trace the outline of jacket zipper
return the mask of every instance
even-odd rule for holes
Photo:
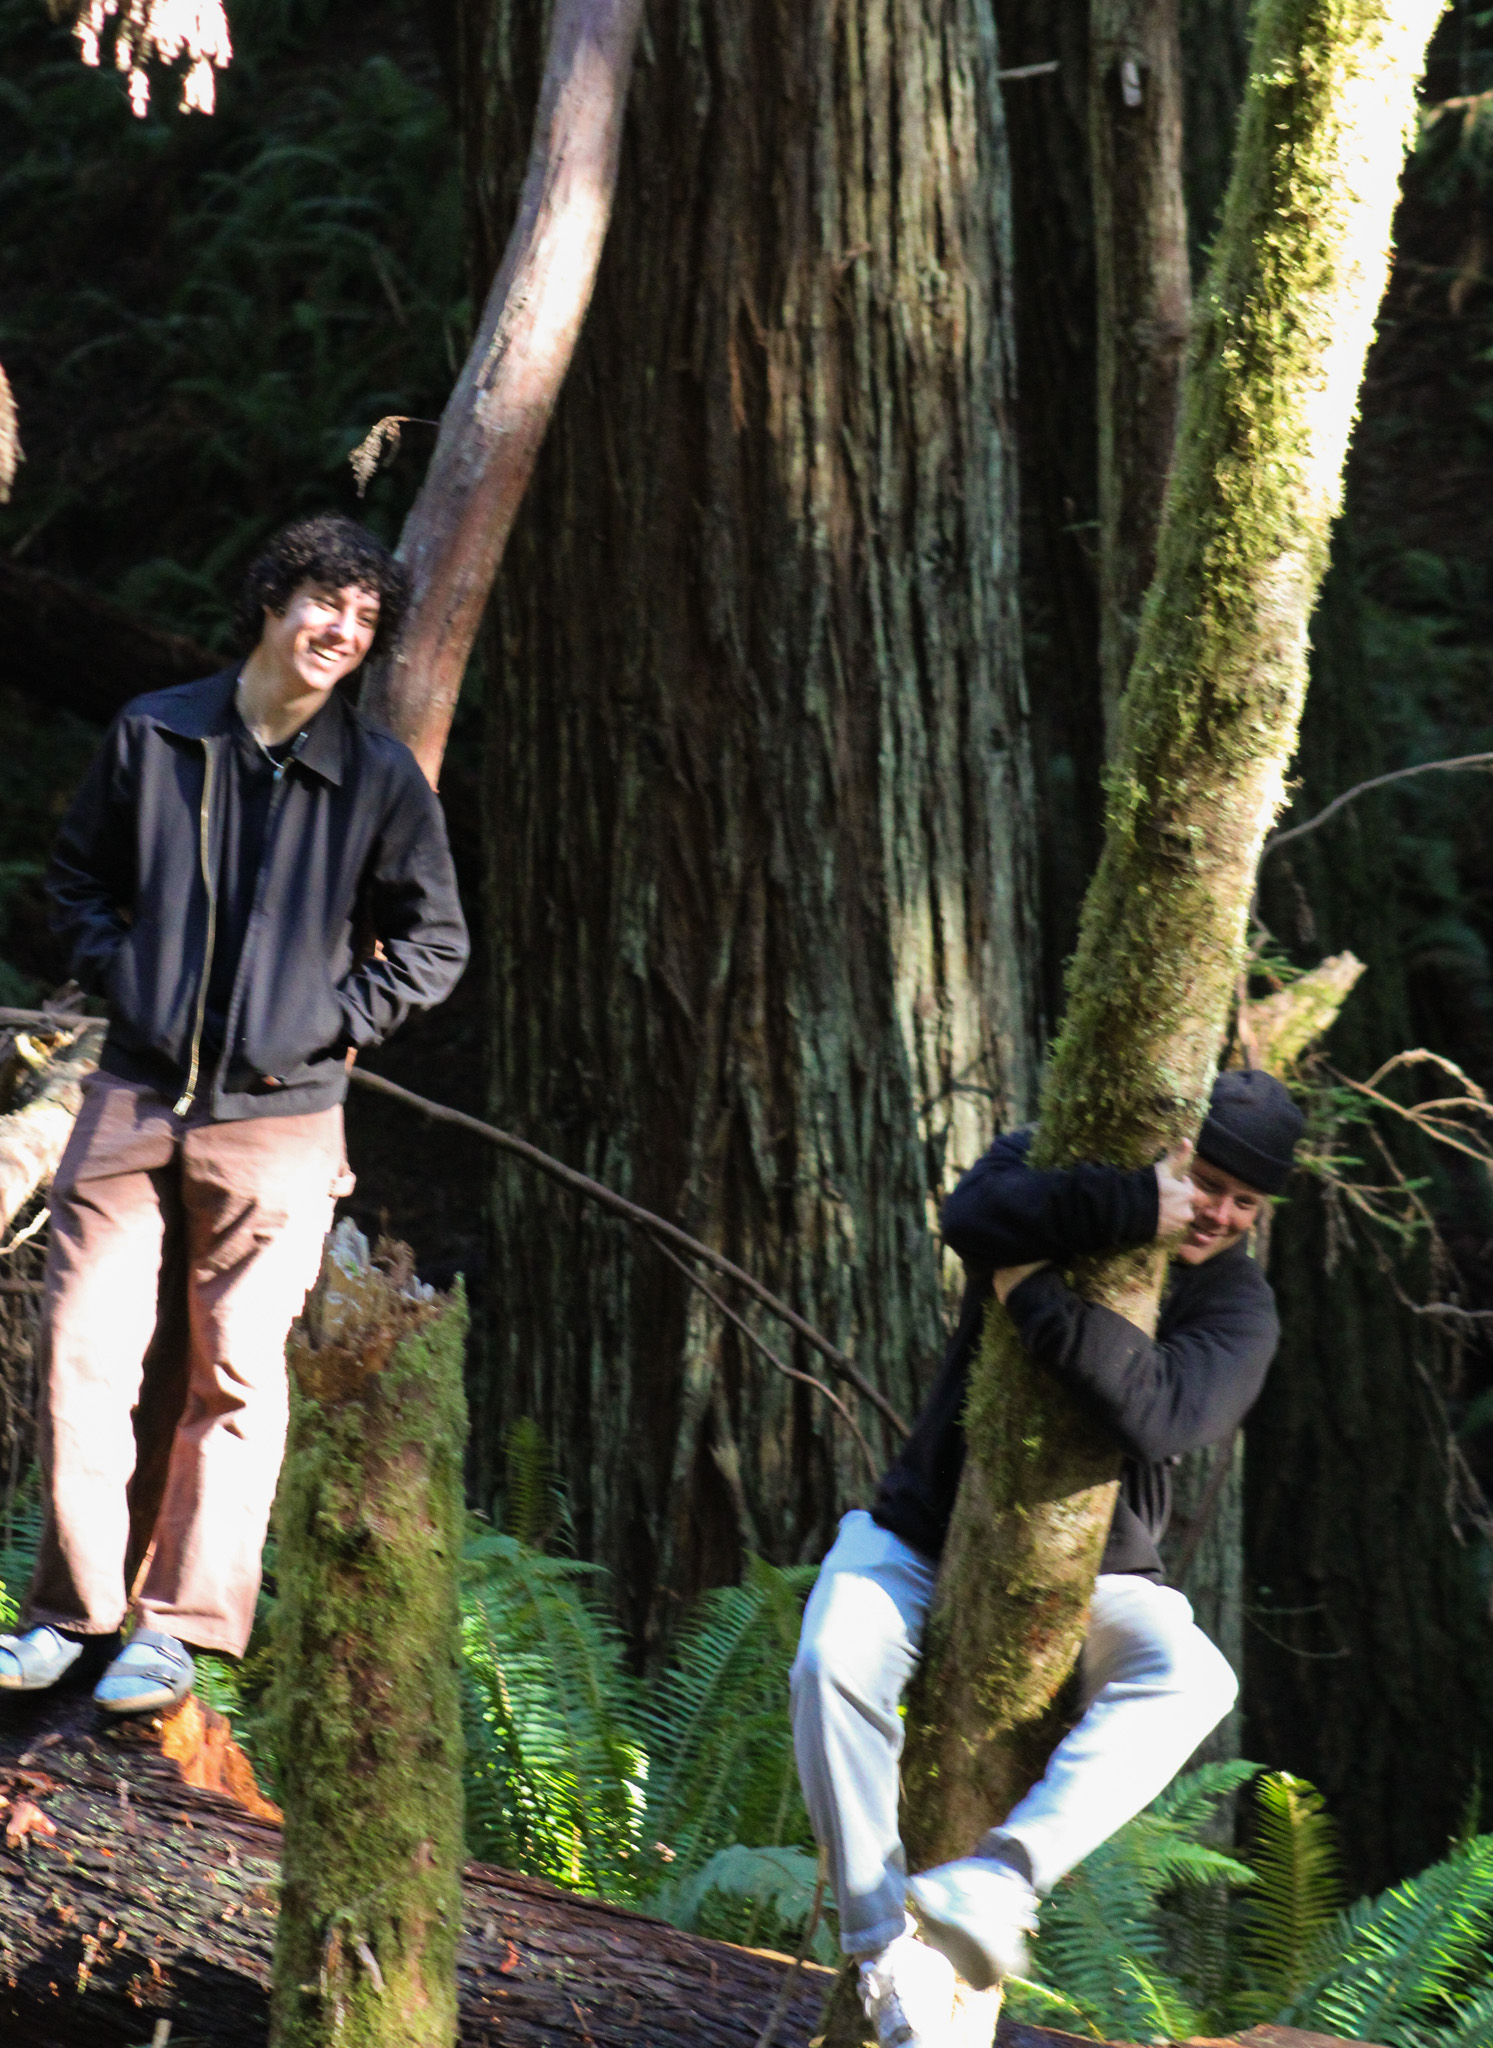
[[[199,856],[207,897],[207,924],[205,954],[198,995],[188,1074],[185,1088],[174,1107],[174,1115],[184,1116],[190,1111],[196,1092],[207,998],[215,941],[217,894],[211,866],[210,849],[210,812],[214,757],[210,743],[204,742],[205,765],[204,784],[199,823]]]
[[[243,948],[230,997],[225,1029],[225,1041],[214,1078],[215,1086],[221,1084],[237,1032],[249,947],[265,893],[276,825],[286,794],[286,770],[299,758],[308,738],[307,729],[297,734],[288,754],[278,762],[256,737],[256,742],[273,768],[271,801],[265,822],[263,841],[250,915],[246,929]]]

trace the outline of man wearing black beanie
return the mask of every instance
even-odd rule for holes
[[[966,1266],[961,1319],[913,1434],[882,1480],[871,1509],[847,1514],[809,1602],[791,1685],[798,1769],[817,1836],[828,1855],[844,1950],[859,1961],[862,1997],[883,2048],[933,2048],[951,2029],[956,1972],[978,1991],[1022,1969],[1039,1897],[1160,1792],[1233,1705],[1238,1683],[1223,1656],[1195,1624],[1185,1596],[1165,1585],[1157,1546],[1170,1514],[1170,1464],[1185,1451],[1229,1440],[1259,1393],[1280,1334],[1272,1293],[1244,1240],[1269,1199],[1283,1191],[1304,1120],[1282,1083],[1257,1070],[1220,1074],[1196,1146],[1134,1171],[1097,1163],[1044,1173],[1027,1165],[1031,1131],[1004,1135],[960,1181],[942,1209],[943,1236]],[[899,1701],[916,1663],[964,1459],[962,1416],[969,1368],[992,1290],[1008,1311],[1031,1358],[1063,1382],[1109,1426],[1123,1453],[1121,1484],[1079,1667],[1083,1716],[1053,1754],[1043,1779],[963,1858],[908,1880],[898,1824]],[[1155,1337],[1074,1293],[1060,1270],[1078,1258],[1142,1245],[1160,1237],[1173,1249]]]

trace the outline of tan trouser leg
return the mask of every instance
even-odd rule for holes
[[[173,1123],[168,1107],[151,1094],[102,1073],[85,1082],[83,1105],[55,1177],[43,1314],[38,1450],[44,1481],[44,1527],[28,1603],[27,1618],[94,1635],[118,1629],[126,1610],[125,1558],[129,1532],[127,1493],[136,1460],[130,1414],[140,1390],[142,1363],[156,1326],[158,1277],[165,1235],[180,1222]]]
[[[253,1119],[188,1127],[181,1146],[181,1197],[185,1218],[190,1327],[186,1405],[175,1431],[165,1491],[155,1526],[153,1553],[135,1603],[142,1621],[203,1648],[241,1654],[248,1640],[260,1581],[260,1557],[283,1453],[287,1408],[284,1350],[288,1329],[317,1273],[343,1159],[342,1111],[338,1108],[303,1116]]]

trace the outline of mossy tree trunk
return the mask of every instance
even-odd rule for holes
[[[909,1415],[941,1347],[940,1280],[929,1202],[1003,1121],[1030,1111],[1035,1067],[1031,789],[1016,615],[1005,145],[994,30],[986,0],[892,0],[747,10],[723,0],[655,0],[644,19],[614,219],[586,329],[501,576],[488,696],[493,1115],[729,1252],[812,1318]],[[502,1168],[495,1179],[492,1286],[505,1311],[476,1433],[488,1471],[510,1421],[532,1412],[556,1443],[585,1551],[613,1565],[635,1639],[658,1643],[683,1592],[734,1575],[747,1548],[781,1558],[820,1553],[865,1476],[825,1412],[770,1375],[664,1265],[572,1202]],[[535,12],[510,0],[469,0],[462,40],[481,83],[465,113],[471,190],[493,246],[503,233],[515,108],[533,89]]]
[[[1089,1156],[1140,1164],[1197,1129],[1212,1078],[1239,961],[1260,845],[1278,806],[1304,697],[1306,629],[1323,568],[1362,367],[1383,285],[1399,167],[1436,0],[1267,0],[1259,14],[1234,170],[1189,353],[1178,444],[1152,587],[1125,704],[1102,862],[1088,893],[1064,1028],[1044,1091],[1039,1163]],[[1114,1495],[1119,1455],[1021,1353],[1007,1318],[994,1306],[970,1386],[967,1460],[909,1728],[909,1846],[916,1864],[966,1852],[1039,1773],[1056,1730],[1056,1699],[1075,1662]],[[1078,1278],[1085,1293],[1150,1328],[1165,1257],[1144,1250],[1101,1262]]]
[[[278,1542],[271,1733],[285,1826],[270,2040],[276,2048],[450,2048],[457,2036],[455,1952],[460,1934],[463,1831],[457,1580],[463,1533],[462,1465],[467,1423],[461,1369],[466,1323],[464,1296],[420,1300],[406,1291],[410,1257],[395,1247],[390,1273],[360,1261],[356,1234],[345,1224],[329,1242],[321,1276],[290,1339],[291,1427],[274,1517]]]

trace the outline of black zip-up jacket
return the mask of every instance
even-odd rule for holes
[[[1186,1451],[1227,1440],[1259,1395],[1279,1338],[1273,1292],[1241,1242],[1197,1266],[1172,1261],[1154,1341],[1116,1312],[1083,1301],[1051,1266],[1013,1288],[1006,1307],[1029,1354],[1098,1412],[1124,1451],[1121,1485],[1101,1571],[1164,1576],[1157,1546],[1170,1514],[1170,1462]],[[942,1553],[966,1451],[962,1421],[969,1362],[978,1342],[996,1270],[1044,1259],[1063,1265],[1081,1256],[1145,1244],[1157,1234],[1158,1192],[1154,1170],[1088,1165],[1041,1173],[1025,1163],[1031,1132],[1006,1134],[965,1174],[943,1207],[942,1235],[966,1265],[966,1284],[958,1325],[914,1432],[880,1483],[872,1517],[929,1557]]]
[[[380,1043],[414,1007],[431,1007],[451,992],[469,951],[440,805],[407,747],[371,725],[335,691],[305,729],[304,743],[277,780],[224,1031],[225,1052],[204,1072],[202,1037],[219,884],[220,802],[233,744],[236,665],[209,678],[142,696],[127,704],[109,731],[61,827],[46,878],[53,928],[66,944],[77,981],[107,999],[110,1025],[100,1065],[176,1098],[178,1108],[225,1120],[319,1110],[344,1099],[346,1050]]]

